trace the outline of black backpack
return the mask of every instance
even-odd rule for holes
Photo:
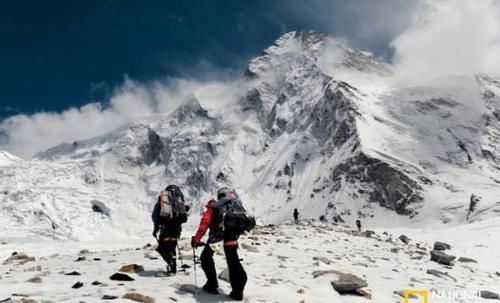
[[[168,210],[164,211],[160,210],[160,216],[164,220],[168,222],[174,219],[179,223],[185,223],[187,220],[187,213],[189,209],[185,202],[184,196],[182,192],[178,186],[174,185],[170,185],[166,187],[165,192],[167,196],[167,200],[162,207],[168,207]],[[162,216],[165,212],[166,216]]]
[[[218,211],[219,215],[222,219],[222,226],[225,232],[233,233],[238,235],[242,234],[251,230],[256,226],[256,222],[254,217],[247,214],[242,204],[241,200],[234,198],[233,199],[227,198],[223,198],[216,202],[215,207]]]

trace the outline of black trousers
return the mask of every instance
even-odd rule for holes
[[[175,259],[176,253],[177,240],[168,240],[164,241],[160,239],[158,245],[157,251],[168,264],[172,259]]]
[[[179,229],[170,229],[170,230],[162,228],[159,238],[157,251],[170,268],[170,271],[176,272],[176,254],[177,240],[180,234]]]
[[[224,250],[228,267],[230,282],[233,292],[243,294],[244,289],[247,281],[247,275],[239,259],[238,252],[237,253],[238,245],[232,245],[230,246],[224,246]],[[205,273],[207,280],[207,286],[214,288],[218,288],[218,284],[217,275],[213,258],[214,251],[210,247],[207,243],[200,257],[201,263],[202,268]]]

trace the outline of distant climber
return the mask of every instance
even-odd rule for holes
[[[298,208],[295,208],[293,214],[295,224],[298,224],[299,222],[299,213],[297,209]]]
[[[255,219],[247,215],[239,198],[235,190],[227,188],[220,188],[217,193],[217,200],[211,199],[206,206],[206,210],[201,219],[200,225],[196,233],[192,238],[191,244],[193,248],[204,246],[204,249],[200,256],[201,266],[206,276],[207,280],[206,284],[201,289],[211,294],[218,294],[218,281],[213,257],[214,251],[211,246],[215,243],[223,240],[224,249],[229,273],[229,277],[232,290],[229,295],[233,300],[242,301],[244,289],[247,281],[247,275],[240,261],[237,250],[238,246],[238,238],[243,232],[251,230],[255,227]],[[206,232],[209,228],[209,236],[206,244],[200,241]]]
[[[176,253],[177,241],[180,236],[182,228],[181,225],[187,221],[187,216],[189,209],[189,205],[186,204],[183,193],[177,185],[168,185],[165,190],[160,193],[158,200],[153,209],[152,218],[154,225],[153,236],[158,240],[158,246],[157,250],[167,264],[167,274],[175,274],[177,270],[176,261]]]
[[[361,220],[359,217],[356,221],[356,225],[359,233],[360,231],[361,233],[361,228],[362,228],[361,224]]]

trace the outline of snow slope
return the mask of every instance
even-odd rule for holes
[[[0,151],[0,166],[7,166],[14,165],[19,162],[21,161],[21,159],[5,151]]]
[[[494,238],[500,231],[500,221],[495,219],[437,232],[395,229],[379,229],[370,237],[352,230],[347,226],[316,222],[302,222],[298,225],[287,224],[271,227],[258,227],[251,235],[242,237],[240,255],[249,278],[245,293],[246,302],[327,302],[351,303],[372,302],[404,302],[400,295],[393,293],[407,289],[487,291],[500,292],[500,264],[496,252],[500,249]],[[158,302],[216,302],[229,301],[225,295],[210,296],[201,291],[196,295],[186,290],[194,290],[194,275],[191,250],[188,245],[190,229],[181,242],[183,262],[191,266],[185,274],[181,272],[174,277],[156,277],[164,268],[163,261],[153,258],[158,256],[152,247],[144,247],[145,239],[118,245],[107,242],[98,247],[91,244],[57,244],[33,246],[29,244],[9,243],[2,245],[0,257],[3,261],[12,250],[23,251],[37,259],[22,265],[8,264],[0,265],[1,279],[0,300],[11,298],[15,302],[24,296],[36,300],[50,300],[54,302],[132,302],[127,300],[101,300],[102,295],[111,295],[120,298],[126,293],[134,292],[153,297]],[[372,299],[354,295],[339,295],[329,283],[337,278],[335,274],[320,274],[328,269],[353,274],[367,281],[368,285],[365,290],[372,295]],[[429,251],[437,239],[451,244],[452,248],[447,252],[457,256],[474,258],[478,263],[457,262],[454,266],[445,266],[429,261]],[[145,271],[130,275],[136,280],[129,282],[110,281],[109,277],[125,265],[134,263],[143,266]],[[225,259],[219,254],[215,254],[215,261],[219,274],[225,267]],[[197,282],[199,287],[206,281],[201,269],[197,264]],[[411,241],[406,245],[397,238],[403,232],[410,236]],[[429,269],[441,271],[450,275],[439,277],[426,273]],[[230,293],[230,285],[220,279],[220,286],[224,294]],[[35,276],[41,276],[41,283],[26,282]],[[78,281],[84,285],[78,289],[71,288]],[[473,302],[497,302],[494,300],[478,299]],[[76,271],[82,275],[75,276],[63,274]],[[453,300],[452,302],[472,302],[469,300]],[[105,284],[91,285],[94,280]],[[86,253],[77,253],[83,249],[91,250]],[[76,262],[77,258],[82,256],[86,259]]]

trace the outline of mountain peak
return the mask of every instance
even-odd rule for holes
[[[384,60],[373,55],[371,52],[350,47],[346,42],[341,39],[336,38],[317,31],[294,31],[285,34],[276,40],[271,46],[264,50],[262,54],[251,60],[245,72],[245,76],[250,79],[273,77],[288,70],[295,64],[302,65],[307,62],[311,65],[315,65],[319,67],[321,71],[333,76],[338,71],[354,71],[364,73],[373,73],[381,75],[387,75],[391,74],[391,68]]]
[[[264,50],[262,54],[250,61],[245,74],[248,78],[255,78],[263,76],[277,69],[282,69],[297,60],[305,57],[316,62],[323,49],[326,35],[315,31],[294,31],[285,34],[276,40],[273,45]]]

